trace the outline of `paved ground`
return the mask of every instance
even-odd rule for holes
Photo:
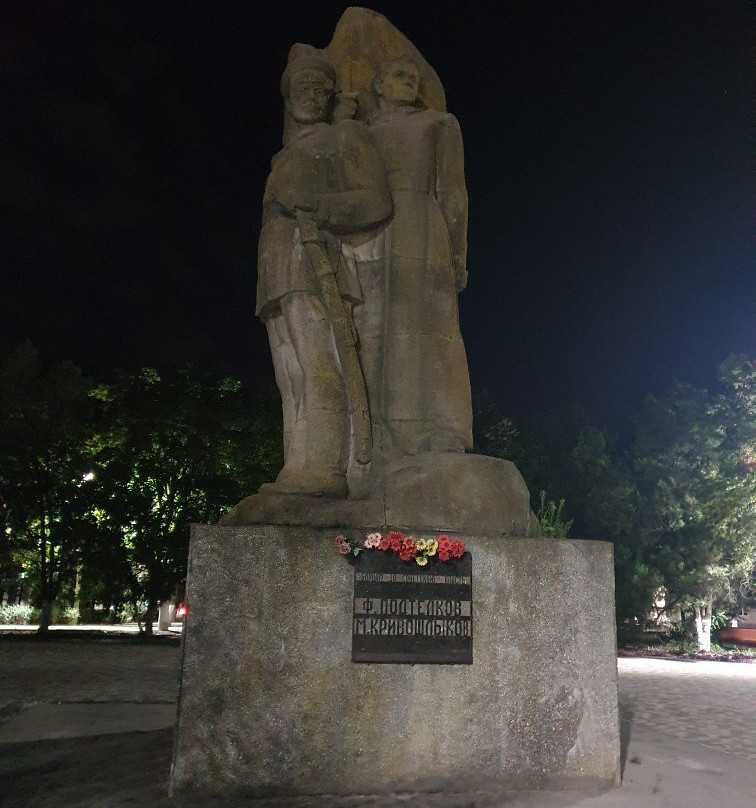
[[[179,642],[167,636],[148,644],[132,639],[74,639],[69,636],[45,641],[0,637],[0,807],[7,808],[167,808],[173,804],[166,797],[179,662]],[[702,808],[756,805],[756,774],[752,773],[756,754],[756,664],[632,659],[619,659],[620,704],[623,721],[624,778],[622,788],[599,795],[539,793],[514,795],[456,794],[406,795],[402,798],[304,799],[286,804],[292,808],[492,808]],[[202,808],[276,808],[284,803],[270,800],[238,801],[202,801]]]
[[[634,724],[670,735],[682,740],[693,742],[756,762],[756,664],[743,664],[703,661],[676,661],[657,659],[624,658],[619,660],[620,684],[620,699],[623,715]],[[756,806],[756,792],[752,803]]]

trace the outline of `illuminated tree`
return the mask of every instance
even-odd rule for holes
[[[744,357],[731,357],[720,369],[725,391],[716,395],[678,383],[666,397],[648,397],[639,421],[633,451],[633,468],[643,502],[637,529],[644,538],[647,564],[655,570],[668,591],[668,607],[679,606],[688,617],[700,648],[708,649],[712,612],[746,599],[756,564],[756,485],[754,455],[756,419],[753,363]]]
[[[699,646],[708,647],[712,613],[754,604],[754,576],[756,569],[756,373],[752,359],[732,355],[720,368],[721,393],[713,393],[677,383],[663,396],[648,396],[624,445],[594,425],[575,407],[525,433],[523,472],[532,492],[543,488],[558,499],[566,499],[565,512],[574,521],[573,536],[613,541],[615,548],[617,614],[619,621],[642,625],[652,612],[653,594],[662,585],[666,590],[666,613],[676,613],[679,608]]]
[[[106,427],[98,437],[98,485],[103,521],[111,532],[120,534],[133,574],[133,588],[147,604],[146,630],[150,634],[158,603],[170,597],[185,577],[190,524],[215,522],[225,510],[275,476],[281,464],[279,406],[268,397],[250,395],[238,381],[185,370],[167,377],[150,368],[135,376],[122,376],[115,384],[100,387],[97,394],[106,407]]]
[[[97,407],[90,394],[92,385],[72,363],[66,362],[47,367],[42,364],[35,349],[27,342],[22,344],[7,357],[0,370],[0,498],[3,502],[6,562],[11,557],[29,573],[33,595],[40,609],[40,631],[46,631],[51,621],[53,604],[64,586],[71,583],[78,565],[82,547],[97,532],[92,513],[92,490],[90,483],[92,448],[91,442]]]
[[[3,532],[0,544],[0,563],[4,589],[14,595],[25,582],[40,609],[40,630],[45,631],[51,622],[53,605],[82,601],[91,610],[95,601],[114,608],[128,601],[148,603],[148,632],[158,602],[169,597],[185,577],[190,523],[216,521],[222,512],[275,476],[281,465],[280,404],[273,396],[249,393],[237,380],[189,371],[163,376],[151,369],[134,376],[124,374],[113,384],[96,386],[69,362],[45,367],[30,344],[24,343],[0,366],[0,514]]]

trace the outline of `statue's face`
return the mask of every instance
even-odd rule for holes
[[[398,62],[391,65],[388,70],[376,83],[375,87],[376,91],[384,100],[392,103],[413,104],[417,98],[419,86],[419,76],[418,69],[412,62]]]
[[[317,70],[307,69],[295,74],[291,77],[288,102],[288,107],[293,117],[298,123],[311,124],[324,121],[327,117],[329,103],[333,92],[332,83],[324,74]]]

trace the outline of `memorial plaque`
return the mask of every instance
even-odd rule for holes
[[[356,662],[472,664],[472,560],[468,551],[459,559],[442,562],[435,558],[425,567],[402,561],[396,555],[382,552],[364,552],[355,563],[354,582],[352,660]]]

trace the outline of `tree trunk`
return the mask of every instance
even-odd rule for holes
[[[158,628],[161,631],[169,631],[172,617],[173,606],[169,600],[161,602],[159,607]]]
[[[38,633],[42,634],[46,634],[52,621],[52,601],[46,598],[43,598],[40,603],[40,613]]]
[[[696,605],[694,608],[694,621],[696,636],[696,642],[700,651],[710,651],[711,647],[711,606],[708,604],[704,605]]]
[[[153,624],[157,618],[157,609],[155,601],[149,599],[148,606],[144,616],[144,632],[146,636],[153,636]]]
[[[82,580],[82,569],[81,565],[77,565],[76,568],[75,577],[74,596],[73,607],[76,611],[78,616],[77,623],[81,625],[81,617],[80,615],[81,611],[80,596]]]

